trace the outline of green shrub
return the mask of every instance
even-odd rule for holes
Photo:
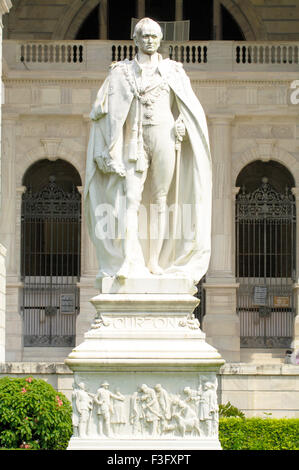
[[[245,418],[247,419],[241,419],[234,417],[228,418],[221,418],[219,422],[219,439],[224,450],[299,450],[299,419]]]
[[[220,418],[225,417],[234,417],[245,418],[245,414],[240,410],[229,402],[226,404],[220,404],[219,407],[219,416]]]
[[[35,449],[62,450],[66,449],[70,438],[72,434],[72,410],[71,405],[67,398],[61,393],[56,391],[52,386],[44,381],[30,377],[24,378],[17,378],[5,377],[0,380],[0,447],[5,448],[22,448]]]

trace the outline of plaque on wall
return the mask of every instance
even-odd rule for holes
[[[290,300],[288,296],[274,296],[274,307],[289,307],[290,305]]]
[[[74,314],[75,312],[75,295],[73,294],[61,294],[60,297],[60,310],[61,314]]]
[[[267,287],[261,286],[255,286],[254,289],[254,304],[260,306],[264,306],[266,305],[267,297]]]

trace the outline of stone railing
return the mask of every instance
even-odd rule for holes
[[[299,43],[273,43],[271,42],[267,43],[245,42],[243,43],[236,43],[234,46],[234,55],[237,64],[254,65],[299,65]]]
[[[51,63],[74,64],[83,62],[84,58],[85,46],[81,43],[72,43],[67,41],[63,43],[61,42],[57,43],[53,42],[40,43],[42,42],[31,43],[29,42],[20,44],[18,48],[19,50],[17,55],[20,61],[26,63]]]
[[[299,72],[299,42],[255,42],[209,41],[203,42],[189,41],[187,42],[163,42],[160,49],[163,56],[184,63],[186,70],[224,71],[256,71],[260,70],[271,71]],[[126,59],[132,59],[137,49],[132,41],[36,41],[4,40],[3,45],[3,54],[9,70],[56,70],[71,71],[78,70],[94,72],[106,72],[111,62]]]

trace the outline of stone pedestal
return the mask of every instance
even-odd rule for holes
[[[217,371],[224,362],[219,353],[205,341],[205,336],[192,313],[199,301],[194,297],[195,289],[186,279],[153,277],[148,279],[131,279],[121,284],[116,280],[107,278],[103,280],[100,294],[90,300],[97,312],[95,319],[81,344],[67,357],[66,363],[74,372],[73,410],[74,434],[69,445],[70,450],[83,449],[217,449],[221,448],[218,437]]]

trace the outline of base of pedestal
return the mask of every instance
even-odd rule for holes
[[[218,439],[205,439],[205,438],[194,440],[190,439],[174,438],[168,440],[154,439],[140,439],[136,438],[124,439],[104,439],[100,440],[96,438],[83,439],[72,437],[67,450],[114,450],[119,451],[132,450],[136,451],[141,450],[167,450],[171,451],[182,450],[222,450],[221,445]]]

